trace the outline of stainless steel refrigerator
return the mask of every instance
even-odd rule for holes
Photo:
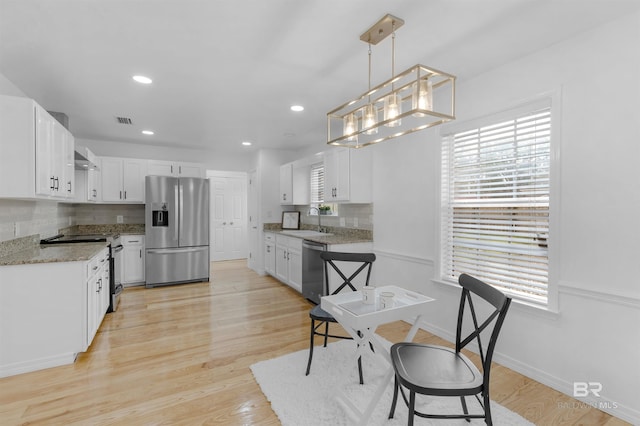
[[[192,178],[179,178],[159,176],[147,176],[145,181],[146,199],[145,213],[146,279],[146,287],[204,281],[209,281],[209,183],[208,179]]]

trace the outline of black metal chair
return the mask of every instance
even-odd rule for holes
[[[408,425],[413,425],[414,414],[426,418],[461,419],[484,418],[486,424],[492,425],[490,406],[489,385],[491,362],[498,336],[510,305],[511,299],[495,288],[467,274],[461,274],[458,281],[462,288],[457,324],[455,349],[441,346],[419,344],[407,342],[394,344],[391,348],[392,363],[396,373],[393,401],[389,416],[393,419],[399,389],[405,402],[409,408]],[[463,414],[426,414],[415,410],[416,393],[426,395],[460,397]],[[477,341],[481,362],[482,372],[477,368],[472,361],[460,351],[473,340]],[[480,324],[476,314],[477,310],[472,301],[472,294],[492,305],[493,310]],[[474,396],[483,408],[483,414],[468,414],[465,396]],[[464,338],[463,333],[463,322],[465,310],[470,312],[472,321],[471,332]],[[486,330],[491,332],[486,352],[481,340],[481,331]],[[403,387],[409,390],[408,401]]]
[[[337,294],[346,289],[357,292],[357,288],[353,285],[353,281],[361,272],[366,271],[365,285],[369,284],[372,264],[376,258],[375,254],[371,253],[347,253],[326,251],[321,253],[321,257],[324,262],[324,277],[325,289],[324,294],[329,294],[329,265],[340,276],[343,281],[331,294]],[[313,355],[315,335],[319,335],[324,337],[324,347],[327,347],[327,341],[329,337],[343,339],[353,339],[349,336],[337,335],[329,334],[329,324],[338,322],[331,314],[323,310],[319,304],[310,310],[311,327],[309,357],[306,372],[309,376]],[[359,267],[347,278],[338,265],[342,266],[344,270],[346,264],[354,264]],[[363,384],[363,378],[361,358],[358,358],[358,364],[360,384]],[[324,333],[317,330],[324,324]]]

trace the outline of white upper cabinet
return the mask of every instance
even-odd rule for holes
[[[0,197],[16,198],[69,199],[74,197],[75,181],[73,164],[74,146],[74,139],[70,132],[34,101],[27,98],[0,95],[0,178],[4,183],[0,188]]]
[[[372,203],[372,159],[371,150],[363,149],[341,148],[335,148],[325,152],[324,159],[324,198],[325,202]]]
[[[311,167],[308,162],[304,161],[297,161],[293,163],[292,188],[292,199],[294,205],[306,205],[310,203],[310,175]]]
[[[280,204],[287,205],[293,205],[293,163],[288,163],[280,166]]]
[[[133,203],[144,203],[145,199],[144,189],[145,183],[145,177],[147,173],[147,160],[125,158],[107,157],[101,157],[101,166],[102,202]]]
[[[171,176],[176,177],[190,177],[205,178],[205,168],[203,164],[199,163],[176,162],[157,160],[149,160],[148,165],[147,174],[150,175]]]
[[[102,193],[101,183],[100,158],[95,157],[91,160],[92,163],[97,165],[98,169],[93,169],[75,170],[76,184],[74,202],[79,203],[94,202],[101,202],[102,200],[101,191]]]

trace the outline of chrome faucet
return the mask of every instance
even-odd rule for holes
[[[311,207],[308,214],[311,215],[311,211],[315,209],[318,217],[318,226],[317,230],[318,232],[322,232],[321,221],[321,217],[319,209],[316,207]]]

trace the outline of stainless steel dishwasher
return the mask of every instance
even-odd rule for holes
[[[303,240],[302,247],[302,295],[307,299],[317,304],[320,304],[320,297],[325,295],[324,282],[324,263],[320,256],[321,252],[327,249],[326,244],[318,243],[306,240]]]

